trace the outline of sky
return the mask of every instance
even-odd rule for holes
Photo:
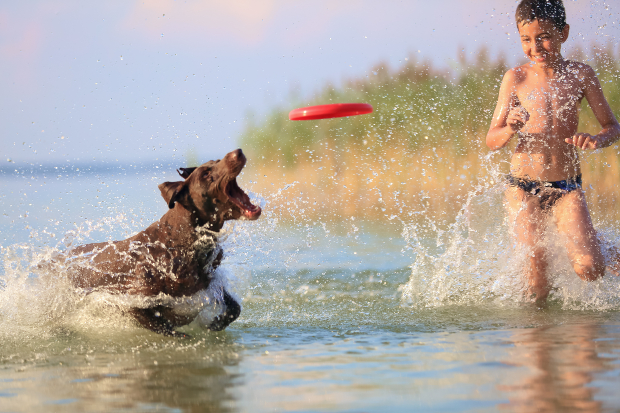
[[[309,100],[329,82],[337,85],[347,79],[368,76],[380,61],[397,68],[405,58],[431,61],[438,67],[452,67],[463,50],[470,59],[484,46],[494,55],[503,54],[511,63],[523,58],[514,21],[515,0],[413,0],[409,1],[339,0],[294,1],[290,0],[152,0],[136,1],[28,0],[0,3],[0,107],[2,123],[0,130],[0,166],[74,164],[145,163],[176,159],[182,161],[192,152],[202,160],[217,158],[237,147],[244,126],[250,117],[259,125],[274,108],[292,109],[293,94]],[[582,45],[616,43],[620,37],[620,1],[565,0],[571,32],[566,48]]]

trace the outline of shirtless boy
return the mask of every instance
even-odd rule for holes
[[[561,53],[562,44],[567,40],[569,33],[564,7],[561,0],[522,0],[516,10],[516,20],[523,51],[530,62],[510,70],[504,76],[490,129],[485,142],[492,151],[502,148],[516,135],[518,141],[507,180],[506,201],[518,243],[528,248],[530,258],[526,266],[526,274],[531,298],[537,302],[544,302],[550,291],[547,256],[544,245],[539,245],[549,217],[554,217],[559,232],[565,240],[569,260],[578,276],[587,281],[595,280],[605,274],[605,261],[587,207],[582,188],[579,150],[592,150],[612,145],[620,136],[620,127],[605,98],[595,72],[586,64],[564,59]],[[583,98],[587,100],[603,130],[594,136],[577,131],[580,104]]]

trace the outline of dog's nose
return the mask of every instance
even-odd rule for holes
[[[244,162],[245,160],[245,156],[240,148],[236,150],[231,152],[231,160],[237,162]]]

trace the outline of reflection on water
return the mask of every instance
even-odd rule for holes
[[[34,359],[16,359],[15,355],[3,360],[0,384],[0,411],[110,411],[128,409],[132,411],[193,411],[231,411],[232,397],[229,390],[234,387],[237,376],[229,371],[239,364],[239,347],[235,342],[234,335],[212,335],[190,344],[157,341],[150,341],[143,336],[140,345],[130,345],[125,341],[125,348],[120,348],[114,343],[95,343],[76,337],[65,343],[66,347],[53,355],[47,348],[39,349]],[[127,340],[135,343],[135,336]],[[117,335],[116,340],[124,338]]]
[[[612,406],[605,406],[605,397],[618,398],[612,386],[599,387],[596,383],[597,379],[604,377],[606,372],[613,372],[614,377],[618,375],[618,361],[617,354],[619,350],[617,328],[614,326],[615,333],[607,332],[605,327],[595,324],[570,324],[561,326],[547,326],[526,330],[515,331],[512,335],[511,340],[515,346],[510,358],[516,363],[528,367],[529,373],[523,380],[512,385],[501,386],[499,389],[510,394],[510,402],[508,406],[514,411],[524,412],[539,411],[543,412],[562,411],[573,411],[596,412],[607,410]],[[617,384],[619,379],[612,380]]]
[[[620,379],[620,332],[618,316],[556,316],[550,315],[559,325],[507,330],[464,331],[418,332],[398,328],[384,329],[371,326],[350,330],[343,328],[235,328],[220,334],[204,333],[189,342],[179,342],[136,331],[117,334],[110,340],[74,336],[38,344],[29,349],[14,350],[12,355],[3,350],[0,368],[0,411],[171,411],[198,412],[277,411],[384,411],[387,405],[391,411],[502,411],[525,412],[538,411],[587,412],[614,411],[620,408],[617,390]]]

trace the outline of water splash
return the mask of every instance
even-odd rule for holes
[[[524,268],[531,252],[516,245],[512,231],[512,225],[503,205],[506,185],[499,169],[489,168],[488,175],[480,180],[468,194],[454,222],[444,229],[431,216],[430,210],[423,208],[417,212],[418,218],[413,222],[405,222],[402,234],[414,257],[409,281],[401,287],[403,304],[418,308],[440,307],[454,305],[477,305],[518,306],[530,302]],[[538,243],[547,249],[552,290],[548,300],[550,305],[573,310],[615,310],[620,308],[620,279],[609,274],[594,282],[583,281],[574,272],[568,260],[564,242],[551,220],[547,233]],[[609,255],[610,247],[619,245],[620,239],[619,228],[602,224],[596,228],[604,253]],[[491,154],[486,156],[483,163],[487,166],[493,164]],[[608,262],[612,257],[606,256]]]
[[[391,210],[382,222],[400,222],[402,226],[402,243],[412,260],[395,263],[386,252],[385,239],[368,233],[361,220],[348,219],[339,223],[314,217],[299,200],[299,209],[292,198],[290,208],[272,208],[294,185],[263,196],[248,192],[253,202],[265,211],[260,220],[231,222],[219,233],[219,241],[226,254],[214,285],[227,288],[245,307],[236,325],[265,326],[292,323],[296,325],[328,325],[342,323],[408,323],[415,326],[426,311],[448,311],[452,308],[507,308],[523,306],[526,287],[521,271],[527,252],[515,249],[503,205],[504,189],[502,166],[493,152],[481,160],[488,172],[466,194],[454,219],[439,217],[427,195],[421,192],[409,206],[403,199],[400,212]],[[48,265],[56,255],[65,253],[76,246],[117,236],[120,227],[128,235],[143,229],[144,225],[121,214],[71,228],[62,235],[33,231],[29,242],[0,249],[0,337],[18,342],[19,337],[55,337],[61,330],[104,336],[120,331],[140,331],[123,313],[123,307],[153,304],[147,300],[129,303],[125,297],[99,293],[83,294],[68,283],[67,269]],[[575,310],[615,310],[620,308],[618,279],[610,276],[591,284],[580,280],[571,269],[557,234],[551,231],[544,241],[550,245],[553,289],[550,300],[553,307]],[[205,308],[204,318],[217,312],[217,288],[213,294],[201,297],[189,297],[175,304],[191,308],[202,304]],[[619,238],[617,223],[598,222],[597,229],[605,247],[618,244]],[[191,329],[200,328],[200,318]]]
[[[90,334],[135,328],[130,318],[123,316],[129,307],[145,308],[160,305],[172,306],[181,313],[197,314],[195,325],[204,329],[223,309],[223,290],[225,289],[240,302],[251,278],[244,261],[225,262],[214,272],[212,281],[208,289],[186,297],[171,297],[163,294],[153,297],[145,297],[126,294],[114,294],[98,290],[89,291],[77,288],[71,283],[72,273],[78,272],[84,263],[74,257],[70,260],[72,250],[79,245],[101,241],[118,232],[120,226],[128,233],[140,231],[135,222],[129,222],[126,216],[121,214],[115,217],[107,217],[95,222],[89,221],[68,230],[61,238],[52,233],[32,231],[30,242],[14,244],[0,249],[0,262],[2,266],[0,273],[0,338],[19,341],[26,337],[41,338],[54,336],[60,331],[79,331]],[[226,225],[218,235],[218,241],[237,253],[240,249],[236,244],[243,238],[236,234],[235,225]],[[198,242],[205,244],[213,243],[212,235],[204,231]]]

